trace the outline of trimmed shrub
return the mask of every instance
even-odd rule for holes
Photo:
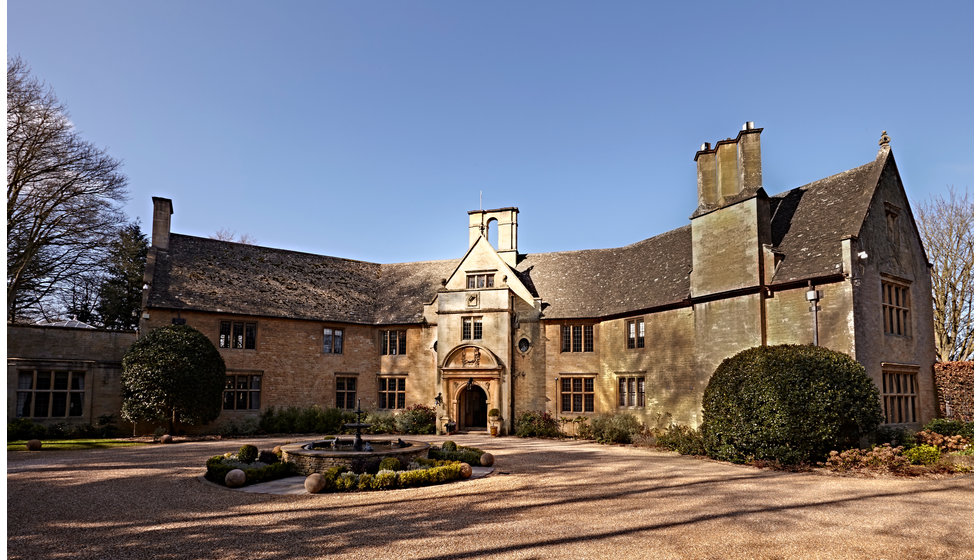
[[[580,431],[580,436],[587,439],[594,439],[601,443],[631,443],[635,435],[642,433],[644,427],[634,415],[626,413],[602,413],[592,417],[588,425],[583,425]]]
[[[239,461],[243,463],[249,464],[253,462],[257,459],[258,455],[258,450],[256,446],[247,444],[240,447],[237,456]]]
[[[547,412],[527,411],[520,414],[517,419],[515,427],[515,435],[521,437],[562,438],[559,421],[553,417]]]
[[[402,470],[403,467],[401,461],[396,457],[386,457],[380,461],[379,467],[379,471],[397,471]]]
[[[782,345],[749,349],[723,361],[712,376],[704,393],[702,432],[707,453],[712,458],[740,463],[752,460],[776,461],[783,464],[820,461],[834,448],[855,447],[862,436],[871,433],[882,420],[878,391],[860,364],[845,354],[810,345]]]
[[[258,461],[263,463],[270,464],[277,462],[281,460],[281,456],[273,451],[265,450],[261,450],[258,455]]]
[[[941,451],[936,446],[928,445],[920,445],[904,450],[903,455],[908,459],[911,464],[922,465],[932,465],[938,462],[941,456]]]
[[[416,404],[394,417],[397,428],[401,433],[410,434],[435,434],[436,413],[434,408],[420,404]]]
[[[967,421],[938,418],[931,421],[923,427],[923,431],[927,430],[933,432],[946,436],[961,436],[972,441],[974,430],[973,421]]]
[[[290,476],[294,471],[294,465],[289,462],[278,462],[266,465],[259,463],[246,464],[219,454],[207,460],[205,478],[209,481],[224,485],[227,473],[235,469],[240,469],[244,471],[246,476],[246,485]]]
[[[430,447],[428,454],[429,459],[438,461],[449,462],[464,462],[473,466],[480,466],[480,458],[484,452],[477,448],[458,446],[453,442],[449,441],[443,443],[442,448],[434,447]]]

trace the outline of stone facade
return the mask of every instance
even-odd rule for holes
[[[114,415],[118,418],[122,400],[120,379],[122,357],[136,338],[136,333],[131,333],[79,328],[44,326],[7,325],[8,399],[8,418],[27,417],[42,423],[95,424],[102,415]],[[48,382],[41,385],[38,374]],[[62,378],[65,386],[59,387]]]
[[[222,414],[225,419],[252,416],[269,407],[338,405],[339,378],[356,379],[356,395],[364,409],[437,404],[440,430],[451,421],[462,428],[487,429],[489,409],[500,409],[500,429],[507,434],[522,411],[546,411],[565,419],[619,411],[637,415],[645,424],[699,424],[701,394],[720,361],[753,345],[815,343],[856,357],[883,391],[895,424],[920,424],[936,415],[928,265],[890,147],[884,143],[871,163],[770,197],[762,186],[760,129],[748,122],[737,137],[697,151],[697,205],[690,225],[622,248],[535,254],[517,252],[517,208],[472,211],[468,215],[469,250],[460,259],[418,263],[374,264],[170,234],[171,201],[154,198],[153,246],[147,268],[142,332],[179,319],[207,334],[220,348],[223,324],[255,324],[255,348],[221,348],[230,375],[259,380],[252,404],[239,411],[237,404]],[[343,352],[324,352],[324,329],[343,330]],[[496,249],[486,236],[496,220]]]

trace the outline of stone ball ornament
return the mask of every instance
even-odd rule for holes
[[[225,481],[225,485],[230,488],[238,488],[243,486],[246,481],[246,475],[244,471],[240,469],[233,469],[226,474]]]
[[[326,487],[326,478],[321,473],[315,473],[308,475],[304,482],[304,488],[308,493],[313,494],[321,492]]]
[[[467,463],[462,463],[461,466],[460,472],[463,479],[469,479],[472,475],[472,466]]]
[[[40,451],[42,447],[42,442],[37,439],[32,439],[27,442],[26,446],[28,451]]]
[[[480,462],[482,466],[487,467],[491,467],[494,463],[494,456],[490,453],[484,453],[480,458]]]

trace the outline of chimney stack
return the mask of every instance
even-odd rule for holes
[[[762,186],[760,135],[763,129],[755,127],[754,121],[747,121],[735,139],[729,138],[718,142],[712,151],[709,143],[704,143],[694,157],[697,164],[698,182],[698,207],[694,215],[703,214],[754,195]]]
[[[171,217],[173,213],[172,201],[167,198],[153,197],[153,211],[152,234],[151,245],[161,250],[168,250],[171,222]]]

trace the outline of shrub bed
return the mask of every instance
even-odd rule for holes
[[[520,413],[515,425],[515,435],[519,437],[525,437],[558,438],[562,437],[559,421],[547,412],[531,411]]]
[[[294,474],[294,467],[292,463],[282,461],[267,464],[259,461],[241,462],[235,454],[213,456],[207,460],[205,479],[218,484],[225,485],[225,477],[230,470],[241,469],[246,475],[246,485],[282,478]]]
[[[643,426],[637,418],[631,414],[625,413],[601,413],[592,417],[588,424],[582,424],[578,434],[582,437],[588,439],[593,439],[600,443],[631,443],[634,437],[643,432]]]
[[[462,462],[450,462],[431,466],[400,471],[380,470],[376,473],[356,473],[343,466],[333,467],[322,473],[326,480],[326,485],[322,492],[344,492],[380,490],[418,487],[445,483],[454,481],[462,478]]]
[[[430,447],[428,454],[428,458],[434,460],[463,462],[473,466],[481,466],[480,459],[484,452],[477,448],[458,446],[453,441],[446,441],[439,447]]]

